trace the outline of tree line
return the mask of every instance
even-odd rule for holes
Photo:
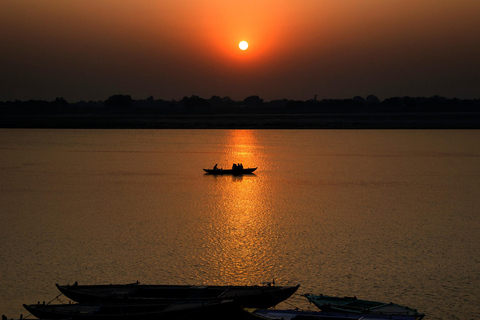
[[[87,115],[132,114],[143,115],[170,114],[290,114],[345,113],[400,113],[433,112],[480,112],[480,99],[445,98],[440,96],[426,97],[391,97],[382,101],[373,95],[369,95],[364,98],[359,96],[348,99],[327,99],[317,100],[316,96],[309,100],[301,100],[279,99],[265,102],[261,97],[254,95],[239,101],[226,97],[213,96],[207,99],[194,95],[177,100],[171,100],[155,99],[151,96],[145,99],[134,100],[130,95],[119,94],[111,96],[103,101],[82,101],[71,103],[60,97],[52,101],[38,100],[19,101],[21,100],[0,102],[0,114],[9,115],[72,115],[76,114]]]

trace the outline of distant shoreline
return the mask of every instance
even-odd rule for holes
[[[444,113],[417,113],[367,113],[355,114],[351,113],[341,114],[246,114],[174,115],[138,115],[134,114],[116,115],[1,115],[0,120],[0,128],[41,128],[74,129],[480,129],[480,112]]]

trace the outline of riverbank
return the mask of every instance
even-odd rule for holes
[[[136,114],[124,115],[55,115],[49,116],[43,115],[39,116],[25,115],[3,115],[0,119],[0,128],[56,128],[109,129],[480,129],[480,113],[466,113],[374,113],[352,114],[233,114],[225,115],[221,114],[199,115],[140,115]]]

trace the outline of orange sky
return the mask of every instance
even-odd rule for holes
[[[319,98],[346,98],[375,94],[382,99],[393,96],[425,96],[440,95],[448,97],[480,98],[480,6],[478,0],[265,0],[260,1],[190,0],[163,1],[155,0],[1,0],[0,5],[0,35],[2,46],[0,53],[0,100],[53,99],[60,96],[72,102],[83,100],[103,100],[114,94],[130,94],[135,100],[152,96],[164,99],[180,99],[184,96],[198,95],[207,99],[213,95],[226,96],[239,100],[251,95],[258,95],[268,101],[282,98],[307,100],[317,94]],[[249,49],[243,52],[237,48],[241,39],[249,42]]]

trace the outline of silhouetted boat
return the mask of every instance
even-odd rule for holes
[[[396,315],[387,315],[365,314],[346,313],[334,312],[312,311],[290,310],[259,309],[258,309],[245,309],[245,311],[250,312],[251,317],[248,317],[252,320],[280,320],[278,319],[287,320],[388,320],[413,320],[416,318],[412,316]]]
[[[246,168],[226,169],[203,169],[207,174],[220,175],[228,174],[229,175],[236,175],[251,174],[258,168],[256,167],[254,168]]]
[[[223,301],[205,301],[166,303],[156,303],[152,304],[142,303],[99,303],[77,304],[42,304],[24,305],[25,308],[33,315],[40,319],[59,319],[82,320],[155,320],[198,319],[198,317],[213,318],[221,318],[235,315],[242,312],[242,310],[239,305],[231,300],[225,300]]]
[[[277,286],[273,285],[253,286],[200,286],[178,285],[143,285],[136,283],[132,284],[102,285],[60,285],[56,284],[57,288],[67,297],[78,302],[109,302],[120,301],[124,302],[147,301],[172,302],[177,301],[196,301],[200,300],[204,301],[221,299],[234,300],[244,307],[265,308],[272,307],[285,300],[296,292],[299,286]]]
[[[371,314],[382,315],[399,315],[412,316],[417,319],[422,319],[425,315],[417,312],[417,310],[404,306],[392,303],[393,302],[388,303],[358,299],[355,297],[336,297],[324,295],[319,295],[305,294],[305,297],[322,311]]]

